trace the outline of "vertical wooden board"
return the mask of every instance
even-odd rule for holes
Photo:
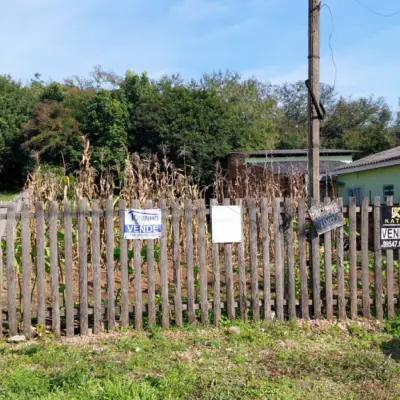
[[[332,233],[333,232],[329,231],[324,234],[324,260],[325,282],[325,286],[326,308],[326,315],[328,320],[333,320],[333,297],[332,274]],[[325,203],[329,203],[331,198],[325,198]]]
[[[160,204],[162,220],[162,231],[160,243],[160,268],[161,290],[162,314],[162,326],[164,329],[168,329],[170,324],[169,319],[169,299],[168,288],[169,284],[168,277],[168,260],[167,237],[167,213],[168,211],[165,200],[160,200]]]
[[[67,199],[64,203],[64,212],[63,216],[64,230],[64,247],[65,269],[65,282],[66,302],[65,306],[66,310],[66,337],[74,337],[74,311],[73,290],[74,286],[73,277],[73,253],[72,230],[71,203]]]
[[[274,201],[273,215],[274,223],[274,247],[275,259],[276,299],[276,313],[277,317],[281,322],[284,318],[284,271],[282,255],[281,220],[280,216],[281,208],[280,204],[282,199],[278,198],[277,197]]]
[[[141,244],[142,244],[140,239],[133,240],[134,264],[134,287],[135,309],[135,330],[142,330],[143,326],[143,315],[142,292],[142,278],[141,255]],[[132,208],[136,209],[140,209],[140,203],[138,199],[134,199],[132,202]]]
[[[9,332],[10,336],[15,336],[18,332],[17,327],[16,304],[15,281],[15,250],[14,246],[15,240],[15,205],[13,202],[12,205],[9,205],[7,211],[6,239],[7,247],[7,296],[8,318]]]
[[[174,299],[175,309],[175,319],[176,325],[180,327],[183,323],[182,314],[182,281],[181,274],[180,251],[180,209],[178,201],[173,201],[172,208],[172,223],[173,245],[173,261],[174,275],[175,295]]]
[[[3,255],[2,244],[3,244],[2,240],[3,240],[1,236],[0,237],[0,337],[4,336],[3,335],[3,300],[2,302],[3,296]]]
[[[295,280],[294,257],[294,242],[293,221],[292,216],[288,216],[289,219],[287,229],[287,251],[288,273],[288,312],[290,320],[296,320],[296,307],[295,284]],[[286,204],[290,210],[293,205],[293,200],[288,198],[284,200]]]
[[[28,200],[24,198],[22,207],[21,224],[21,236],[22,258],[22,279],[23,313],[23,332],[26,338],[30,340],[31,334],[31,322],[32,318],[31,301],[31,287],[30,283],[31,265],[31,243],[30,232],[29,207]]]
[[[382,252],[381,248],[380,239],[381,209],[380,198],[379,196],[374,198],[374,242],[375,264],[375,301],[376,317],[379,321],[383,319],[383,307],[382,296],[383,292],[382,277]]]
[[[36,202],[35,206],[36,220],[36,257],[37,279],[37,291],[38,313],[38,317],[37,321],[38,325],[45,326],[45,316],[46,300],[45,277],[45,258],[44,254],[45,246],[45,230],[44,209],[43,202]]]
[[[369,197],[364,197],[362,202],[361,215],[361,246],[362,278],[363,316],[365,318],[370,318],[371,315],[370,310],[370,293],[369,270],[369,259],[368,255],[369,251],[369,242],[368,238],[369,234]]]
[[[129,326],[129,311],[128,292],[129,284],[128,261],[128,252],[127,241],[124,237],[125,214],[125,210],[126,206],[125,200],[120,199],[119,204],[119,213],[120,243],[120,287],[121,309],[121,325],[124,329]]]
[[[193,216],[192,201],[188,199],[185,202],[185,216],[184,220],[185,224],[186,248],[186,256],[187,290],[187,299],[188,303],[187,307],[188,311],[188,323],[194,323],[196,319],[195,314],[195,298],[194,283],[193,246]]]
[[[313,301],[314,319],[321,319],[321,298],[320,275],[320,242],[318,234],[313,224],[312,223],[311,230],[311,253],[312,275],[312,285]],[[312,199],[312,205],[316,204],[317,199]]]
[[[228,319],[233,320],[235,319],[234,290],[233,279],[232,250],[232,243],[224,243],[224,264],[226,288],[227,307],[227,311]],[[225,206],[230,205],[230,199],[224,199],[223,203]]]
[[[298,204],[299,218],[299,262],[300,277],[301,295],[301,304],[302,318],[308,321],[309,317],[309,304],[308,287],[307,270],[306,247],[306,207],[304,199],[300,199]]]
[[[155,298],[155,294],[154,255],[154,240],[150,239],[151,240],[147,240],[147,280],[148,302],[148,322],[150,326],[155,325],[156,323],[156,313]],[[146,208],[151,209],[153,208],[152,200],[147,200],[146,204]]]
[[[336,230],[337,261],[337,269],[338,291],[338,303],[339,319],[343,320],[346,319],[345,289],[344,270],[344,230],[342,226]],[[342,208],[343,202],[340,197],[338,200],[339,207]]]
[[[199,199],[198,224],[198,235],[199,257],[200,279],[200,300],[201,322],[204,324],[208,323],[208,296],[207,291],[208,287],[207,272],[206,242],[205,226],[206,222],[205,215],[205,203],[204,199]]]
[[[356,199],[353,197],[349,197],[349,222],[350,226],[349,237],[349,247],[350,269],[350,315],[351,319],[355,319],[357,316],[357,261],[356,238]]]
[[[238,264],[239,286],[239,299],[240,313],[240,317],[243,321],[247,321],[248,316],[247,303],[247,287],[245,265],[245,239],[243,230],[244,224],[243,211],[242,207],[241,215],[242,227],[242,241],[237,244],[238,256]],[[243,203],[242,199],[237,199],[236,204],[243,207]],[[266,277],[264,274],[264,297],[266,288],[265,287]],[[265,268],[264,271],[265,274]],[[264,300],[265,303],[265,297]]]
[[[96,199],[92,204],[92,256],[91,254],[93,273],[93,286],[94,308],[94,323],[93,332],[96,334],[102,332],[103,330],[102,302],[101,283],[101,256],[100,233],[100,210],[99,203]]]
[[[394,263],[393,250],[386,250],[387,262],[387,306],[388,318],[391,319],[394,317],[394,270],[393,265]],[[386,201],[387,206],[393,206],[393,197],[389,196]]]
[[[115,328],[115,282],[114,259],[114,210],[113,201],[111,198],[106,201],[106,209],[105,213],[106,219],[106,257],[107,279],[107,307],[108,329],[109,331],[113,331]]]
[[[260,318],[259,299],[258,276],[257,244],[257,223],[256,206],[256,202],[254,198],[250,198],[248,201],[249,211],[249,229],[250,251],[250,263],[251,281],[252,301],[252,305],[253,319],[257,322]]]
[[[218,325],[221,319],[221,310],[220,287],[220,262],[219,245],[216,243],[212,243],[212,252],[213,274],[213,280],[214,302],[214,325]],[[218,205],[218,201],[215,199],[211,199],[210,203],[211,209],[212,213],[212,207]]]
[[[52,315],[52,328],[53,334],[55,338],[59,338],[61,334],[60,317],[59,290],[59,282],[58,259],[58,252],[57,219],[58,207],[56,201],[52,201],[50,204],[49,229],[50,247],[50,259],[51,281],[51,293]]]
[[[88,280],[87,257],[87,222],[86,218],[87,206],[87,199],[80,199],[78,202],[78,238],[79,260],[79,309],[80,331],[80,336],[86,336],[88,333],[88,288],[87,284]]]

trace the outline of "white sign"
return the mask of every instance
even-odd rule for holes
[[[241,206],[212,206],[211,210],[212,230],[212,243],[237,243],[242,241],[242,221]]]
[[[157,239],[161,238],[162,227],[161,210],[159,209],[126,209],[125,212],[124,237],[126,239]]]
[[[400,239],[400,229],[398,226],[397,228],[393,227],[394,228],[382,228],[381,231],[381,239],[386,239],[384,240],[391,239]]]

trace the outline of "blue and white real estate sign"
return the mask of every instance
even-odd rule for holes
[[[127,209],[125,212],[124,237],[126,239],[157,239],[161,238],[162,228],[161,209]]]

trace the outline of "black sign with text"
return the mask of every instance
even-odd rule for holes
[[[382,206],[381,231],[381,249],[400,249],[400,207]]]
[[[328,203],[320,204],[312,206],[309,210],[309,214],[315,228],[319,236],[320,235],[342,226],[345,224],[342,212],[338,204],[334,201]]]

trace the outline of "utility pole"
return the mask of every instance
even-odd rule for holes
[[[309,170],[308,181],[308,185],[309,207],[320,200],[319,151],[320,135],[320,119],[322,119],[324,110],[319,101],[319,77],[320,55],[319,51],[320,7],[320,0],[309,0],[309,54],[308,58],[309,66],[309,77],[306,83],[308,90],[308,115],[309,119],[308,144],[308,166]],[[311,257],[312,285],[314,318],[319,319],[321,316],[321,303],[320,296],[321,292],[320,283],[320,246],[318,234],[314,226],[311,228]]]
[[[309,90],[308,101],[308,155],[308,166],[309,170],[308,179],[308,195],[310,199],[312,198],[319,201],[320,197],[319,155],[320,131],[319,88],[320,51],[319,53],[320,39],[320,0],[309,0],[309,44],[308,67],[309,74],[307,86]]]

